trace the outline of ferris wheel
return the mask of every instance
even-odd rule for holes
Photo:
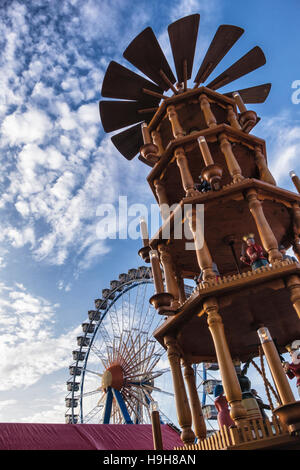
[[[163,320],[149,302],[149,298],[153,295],[153,283],[151,269],[145,266],[136,269],[131,269],[126,273],[120,274],[119,279],[110,281],[110,289],[102,289],[102,299],[95,299],[95,310],[88,310],[88,318],[82,325],[83,334],[77,337],[78,349],[73,351],[73,362],[69,368],[70,377],[67,382],[68,393],[65,399],[67,409],[65,415],[67,423],[142,424],[151,423],[151,403],[159,402],[161,419],[164,423],[172,422],[161,409],[161,402],[171,402],[172,382],[166,376],[170,374],[165,350],[151,335]],[[168,384],[167,391],[160,388],[160,380],[164,375],[164,384]]]

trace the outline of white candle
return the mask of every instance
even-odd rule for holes
[[[246,112],[247,110],[247,109],[239,93],[238,92],[234,92],[233,95],[233,97],[238,107],[241,112]]]
[[[144,144],[148,144],[151,143],[151,138],[149,130],[147,125],[144,121],[141,125],[142,134],[143,138]]]
[[[199,145],[204,161],[206,166],[213,165],[214,163],[209,149],[208,145],[204,136],[199,136],[197,140],[198,140]]]
[[[144,244],[144,246],[148,246],[149,244],[149,238],[147,224],[144,218],[142,216],[140,219],[140,228],[142,237]]]

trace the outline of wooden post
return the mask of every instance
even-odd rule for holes
[[[185,132],[182,128],[180,124],[176,110],[174,105],[171,105],[167,107],[167,114],[170,121],[174,138],[177,139],[185,136]]]
[[[250,211],[254,219],[264,248],[268,254],[268,258],[271,263],[282,260],[282,255],[278,249],[278,244],[273,232],[265,217],[263,210],[261,201],[258,200],[256,189],[251,189],[247,191],[246,197],[248,201]]]
[[[202,93],[199,97],[200,106],[202,111],[203,112],[206,123],[209,128],[212,128],[217,126],[217,122],[215,117],[211,110],[210,104],[208,99],[206,95]]]
[[[186,214],[189,224],[191,230],[193,234],[194,240],[197,259],[200,270],[202,272],[202,276],[204,283],[210,280],[215,280],[216,276],[213,270],[212,265],[212,259],[205,240],[204,238],[203,227],[197,227],[196,215],[196,209],[194,206],[191,210],[187,210]]]
[[[163,450],[163,445],[161,429],[159,411],[154,409],[151,412],[152,433],[154,450]]]
[[[227,166],[234,183],[238,183],[244,179],[243,175],[242,177],[241,169],[233,153],[231,144],[227,138],[226,134],[222,133],[221,133],[219,137],[220,146],[221,150],[225,157]]]
[[[153,130],[151,133],[151,136],[153,140],[153,143],[158,147],[158,151],[159,155],[162,155],[164,151],[163,145],[162,144],[162,140],[160,134],[157,130]]]
[[[267,328],[263,327],[258,330],[258,334],[262,345],[263,350],[265,355],[272,374],[272,376],[279,394],[282,404],[284,405],[295,402],[295,399],[282,365],[278,353],[271,336]]]
[[[182,183],[184,189],[187,197],[191,197],[195,196],[199,194],[197,190],[195,190],[194,186],[194,182],[188,166],[188,161],[183,148],[182,147],[178,147],[175,151],[174,156],[175,154],[176,161],[180,171]]]
[[[173,300],[170,306],[177,309],[180,305],[179,300],[179,294],[178,287],[175,276],[173,268],[172,258],[167,246],[164,244],[160,244],[158,248],[160,255],[160,259],[163,267],[166,285],[166,290],[173,295]]]
[[[169,203],[164,183],[160,179],[156,179],[155,181],[154,179],[154,184],[156,193],[159,203],[161,215],[163,220],[166,220],[170,214],[169,207]]]
[[[186,295],[184,285],[184,280],[181,273],[180,272],[176,272],[176,276],[179,293],[179,300],[181,304],[185,302],[186,300]]]
[[[225,335],[223,322],[218,310],[218,303],[216,298],[206,298],[203,304],[204,309],[207,315],[207,320],[214,344],[223,385],[226,398],[230,406],[230,414],[232,418],[238,426],[243,424],[244,421],[247,417],[247,413],[241,402],[242,400],[242,393],[230,353]]]
[[[164,292],[164,285],[162,277],[161,269],[158,254],[156,250],[151,250],[150,253],[150,260],[151,264],[152,272],[155,288],[156,293],[158,294]]]
[[[179,426],[182,428],[181,438],[184,444],[194,443],[195,439],[195,435],[191,428],[192,420],[190,408],[182,374],[180,363],[180,354],[177,341],[173,336],[166,336],[164,339],[165,346],[167,347],[168,360],[169,360],[172,376],[174,389],[177,414]]]
[[[229,105],[227,109],[228,109],[228,112],[227,117],[229,122],[232,127],[238,130],[241,130],[241,127],[238,121],[236,113],[235,114],[233,106]]]
[[[205,421],[203,415],[202,409],[197,390],[196,386],[195,375],[193,368],[189,362],[183,361],[184,369],[184,377],[187,385],[190,403],[192,416],[193,428],[195,433],[198,440],[202,440],[206,438],[206,426]]]
[[[259,171],[261,180],[276,186],[276,182],[271,173],[267,165],[265,157],[262,152],[260,147],[256,145],[255,150],[255,161]]]
[[[288,278],[287,282],[287,286],[289,290],[290,294],[291,301],[296,312],[300,320],[300,280],[299,276],[295,275],[293,275]]]

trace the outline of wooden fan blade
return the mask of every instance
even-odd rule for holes
[[[138,113],[144,107],[140,103],[133,101],[100,101],[99,105],[100,111],[100,115],[103,127],[106,132],[110,132],[121,128],[126,127],[132,124],[143,121],[149,122],[154,115],[154,111],[149,112],[145,113]]]
[[[138,159],[145,164],[151,167],[151,169],[154,165],[155,164],[150,162],[140,155],[139,155]]]
[[[169,25],[168,30],[169,37],[176,70],[177,78],[179,83],[191,78],[196,45],[200,18],[200,14],[194,14],[180,19]],[[184,71],[184,62],[186,59],[186,77]]]
[[[131,160],[138,154],[140,147],[144,144],[141,130],[141,126],[142,125],[138,124],[134,126],[119,133],[114,135],[111,139],[114,145],[123,156],[128,160]]]
[[[213,39],[205,56],[194,81],[194,82],[198,84],[206,82],[205,81],[215,68],[244,32],[242,28],[231,25],[221,25],[217,30]]]
[[[267,98],[269,94],[271,87],[271,83],[268,83],[264,84],[248,88],[239,90],[233,90],[238,92],[242,98],[245,104],[246,103],[263,103]],[[232,92],[230,92],[225,94],[225,96],[232,97]]]
[[[106,71],[103,82],[101,93],[103,97],[114,98],[129,100],[136,100],[146,105],[146,107],[152,107],[159,103],[159,99],[155,97],[143,93],[142,89],[145,88],[154,92],[162,94],[163,90],[153,83],[114,61],[111,61]]]
[[[123,53],[124,58],[126,59],[162,88],[163,90],[167,90],[171,87],[163,80],[159,70],[163,71],[172,84],[174,84],[176,80],[161,48],[153,31],[150,27],[148,27],[140,33],[129,45]]]
[[[214,90],[226,85],[231,82],[251,72],[265,64],[266,62],[265,56],[263,52],[260,47],[256,46],[230,67],[217,77],[210,83],[206,86]]]

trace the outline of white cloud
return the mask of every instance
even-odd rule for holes
[[[278,185],[285,187],[291,185],[289,174],[289,171],[294,170],[300,175],[299,154],[298,150],[300,143],[300,122],[292,118],[289,112],[284,110],[275,117],[263,117],[260,126],[260,132],[266,141],[267,147],[267,155],[269,167]]]
[[[10,145],[18,145],[24,143],[38,142],[42,141],[46,134],[50,132],[52,127],[51,121],[45,112],[41,111],[42,110],[32,108],[22,113],[18,111],[7,116],[4,120],[2,126],[2,133]]]
[[[0,374],[6,379],[0,383],[0,391],[29,387],[45,376],[62,369],[67,369],[70,359],[70,355],[76,336],[81,328],[73,328],[55,338],[54,333],[54,325],[56,312],[60,305],[50,302],[42,297],[33,295],[22,285],[12,287],[1,284],[0,315],[1,334],[0,339],[0,353],[1,357]]]

